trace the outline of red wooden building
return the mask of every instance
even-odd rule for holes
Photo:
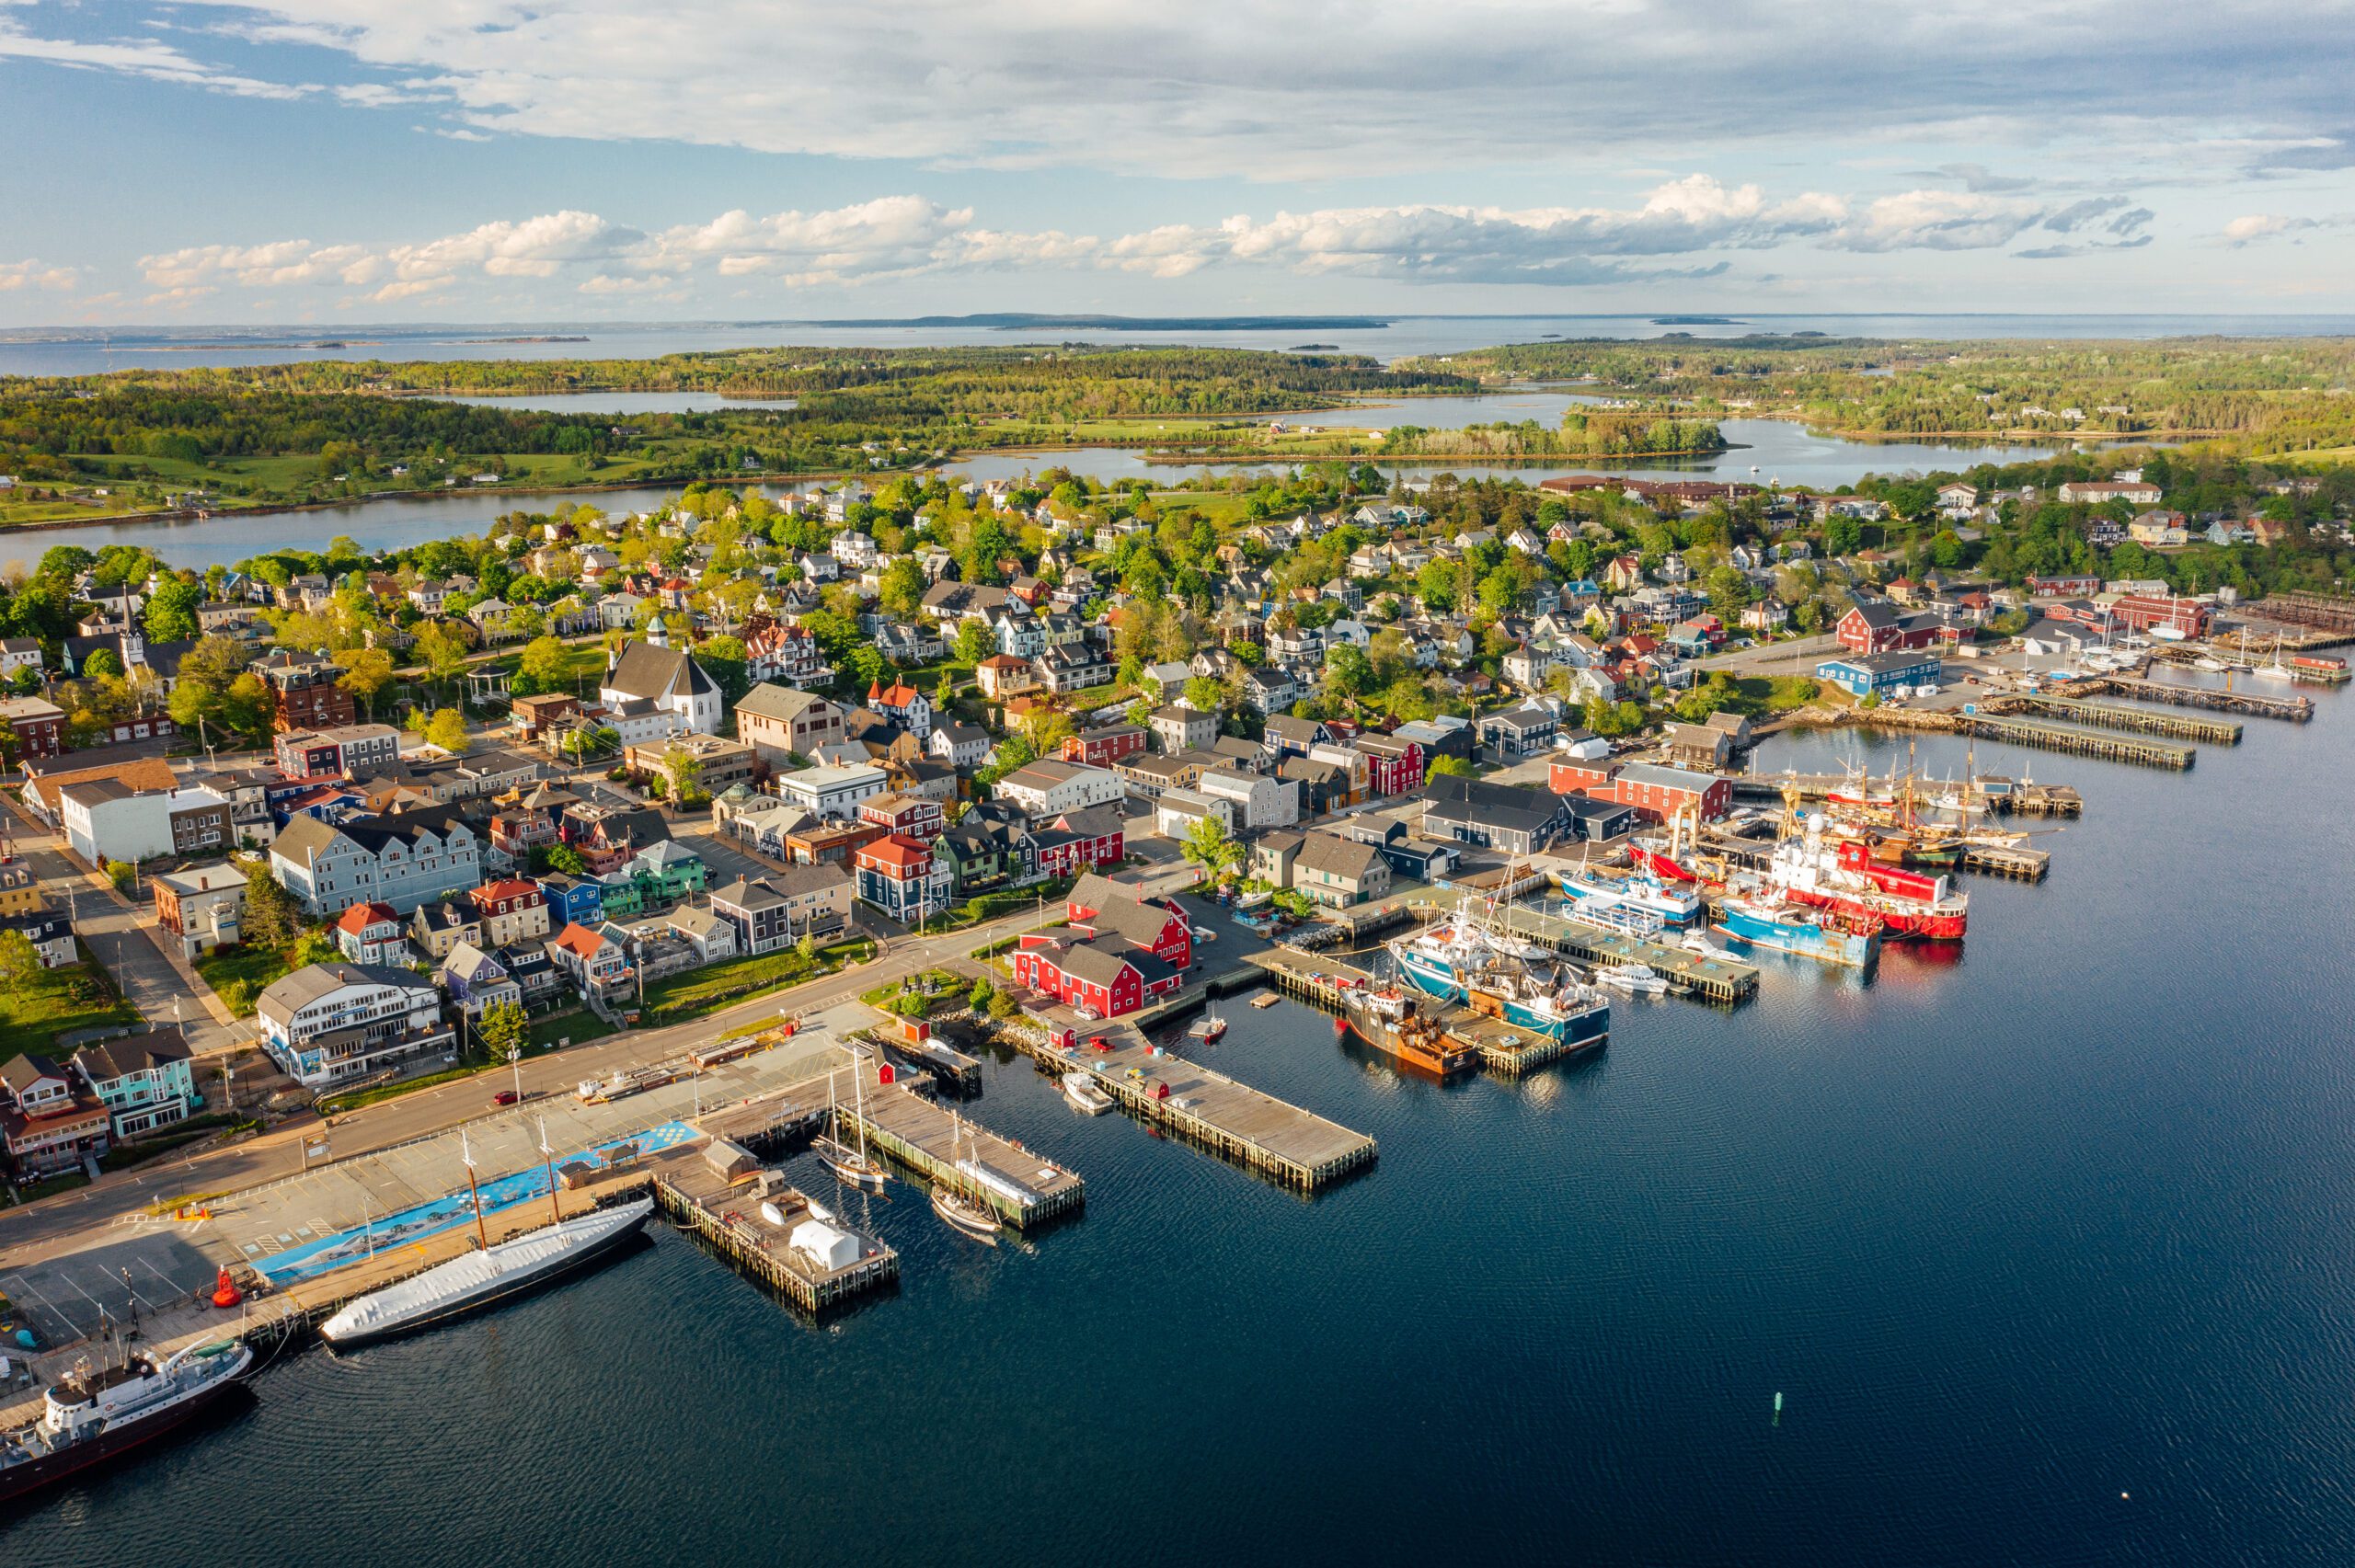
[[[1358,738],[1354,748],[1367,759],[1369,792],[1378,795],[1396,795],[1421,789],[1428,760],[1419,742],[1368,733]]]
[[[1149,750],[1150,732],[1142,726],[1122,725],[1108,727],[1068,737],[1063,742],[1059,752],[1060,760],[1106,768]]]

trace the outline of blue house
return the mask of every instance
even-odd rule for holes
[[[1857,698],[1875,693],[1884,694],[1895,687],[1938,683],[1943,680],[1941,661],[1936,653],[1916,649],[1847,656],[1821,662],[1816,672],[1819,679],[1842,687]]]
[[[559,930],[568,923],[593,927],[603,921],[603,885],[594,879],[552,871],[534,879],[547,901],[551,931]]]

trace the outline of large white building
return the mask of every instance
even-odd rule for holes
[[[627,743],[638,743],[662,736],[685,733],[718,734],[724,712],[721,690],[688,654],[667,647],[659,631],[650,631],[646,639],[627,645],[615,659],[600,684],[600,700],[611,715],[608,720]]]
[[[867,764],[817,765],[778,776],[775,782],[781,798],[819,817],[833,819],[846,819],[855,816],[861,802],[884,792],[889,781],[884,771]]]
[[[110,777],[69,783],[59,793],[61,824],[73,851],[93,864],[110,860],[134,862],[162,855],[190,857],[218,854],[236,845],[230,808],[225,797],[201,784],[139,790]]]
[[[1041,761],[1033,762],[1001,780],[996,786],[996,797],[1017,804],[1032,818],[1039,819],[1119,801],[1126,791],[1121,779],[1108,770],[1055,761]]]
[[[441,994],[429,978],[395,967],[337,962],[307,966],[282,978],[263,991],[255,1010],[263,1046],[281,1069],[308,1087],[319,1087],[374,1073],[416,1055],[450,1047],[454,1030],[441,1017]]]
[[[1297,780],[1281,780],[1263,774],[1225,769],[1205,770],[1199,777],[1194,790],[1204,797],[1234,801],[1241,826],[1248,830],[1292,826],[1300,820],[1300,787]]]

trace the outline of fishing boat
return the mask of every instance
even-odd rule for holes
[[[1227,1031],[1227,1022],[1213,1011],[1194,1023],[1189,1029],[1189,1036],[1209,1043],[1216,1043]]]
[[[1422,993],[1573,1045],[1603,1036],[1608,1030],[1608,1000],[1566,965],[1526,962],[1496,952],[1484,942],[1471,918],[1467,904],[1424,932],[1385,944],[1398,977]]]
[[[1648,867],[1625,877],[1607,876],[1586,867],[1556,872],[1553,878],[1562,894],[1579,908],[1591,910],[1629,907],[1651,912],[1662,923],[1682,925],[1695,920],[1702,913],[1702,899],[1689,885],[1671,885]]]
[[[1403,990],[1394,986],[1347,996],[1342,1018],[1336,1021],[1337,1034],[1355,1034],[1364,1044],[1406,1066],[1443,1078],[1472,1069],[1479,1062],[1476,1049],[1449,1035],[1442,1021],[1429,1015]]]
[[[1778,841],[1762,874],[1763,888],[1780,898],[1853,916],[1877,916],[1890,935],[1941,940],[1961,940],[1967,928],[1968,895],[1953,887],[1947,877],[1875,864],[1855,841],[1826,844],[1821,817],[1809,817],[1802,831]]]
[[[1093,1075],[1082,1070],[1073,1070],[1063,1073],[1060,1082],[1063,1096],[1074,1108],[1091,1116],[1101,1115],[1115,1109],[1115,1098],[1097,1082]]]
[[[0,1502],[9,1501],[105,1463],[177,1430],[236,1391],[254,1358],[244,1342],[231,1339],[190,1345],[159,1361],[144,1353],[132,1354],[111,1368],[93,1368],[86,1360],[45,1391],[40,1417],[24,1427],[0,1435]]]
[[[1817,909],[1783,900],[1729,895],[1719,901],[1715,929],[1729,938],[1755,947],[1790,953],[1824,962],[1863,967],[1871,965],[1878,956],[1883,923],[1878,917]]]
[[[1599,984],[1632,993],[1654,995],[1664,994],[1669,989],[1668,981],[1646,965],[1632,963],[1606,967],[1597,969],[1595,979]]]
[[[936,1215],[955,1230],[979,1240],[995,1241],[1000,1227],[996,1212],[981,1195],[980,1173],[985,1170],[976,1155],[970,1159],[959,1158],[957,1152],[965,1133],[960,1119],[952,1111],[951,1177],[933,1184],[929,1198]]]
[[[488,1246],[351,1301],[319,1326],[319,1336],[333,1347],[349,1348],[444,1322],[533,1290],[596,1264],[638,1232],[654,1207],[650,1196],[558,1221],[494,1246]]]
[[[1649,941],[1659,936],[1666,925],[1661,916],[1649,910],[1627,903],[1603,904],[1566,898],[1561,910],[1563,917],[1568,921],[1617,933]]]
[[[854,1073],[856,1146],[844,1145],[837,1137],[821,1135],[814,1139],[811,1146],[822,1163],[842,1184],[870,1192],[881,1192],[888,1183],[888,1171],[867,1148],[863,1097],[864,1069]],[[833,1074],[829,1075],[829,1107],[839,1107],[833,1094]],[[839,1130],[838,1119],[832,1124]]]

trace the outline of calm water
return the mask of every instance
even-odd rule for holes
[[[1409,1083],[1337,1047],[1321,1013],[1237,1009],[1218,1064],[1380,1139],[1381,1161],[1364,1179],[1305,1203],[1116,1116],[1075,1117],[1027,1063],[994,1068],[976,1114],[1087,1177],[1085,1216],[1024,1251],[955,1240],[903,1185],[872,1216],[905,1259],[900,1294],[817,1332],[670,1233],[607,1272],[488,1319],[339,1360],[306,1352],[261,1376],[258,1409],[221,1432],[37,1510],[0,1544],[41,1563],[542,1564],[553,1562],[837,1562],[896,1563],[1581,1562],[1601,1564],[2342,1564],[2355,1557],[2355,1078],[2345,1024],[2351,837],[2339,799],[2355,756],[2355,709],[2333,693],[2311,727],[2261,723],[2182,776],[1981,749],[1980,766],[2080,785],[2089,816],[2039,839],[2057,863],[2044,887],[1972,880],[1973,935],[1958,955],[1894,951],[1869,985],[1771,960],[1761,1000],[1729,1015],[1682,1002],[1623,1002],[1604,1059],[1515,1085]],[[1768,763],[1888,759],[1901,749],[1845,737],[1771,751]]]
[[[1502,343],[1539,341],[1546,337],[1648,338],[1677,331],[1702,338],[1808,330],[1836,336],[1955,339],[2053,338],[2131,338],[2211,334],[2232,336],[2333,336],[2355,334],[2355,317],[2341,315],[2244,315],[2240,316],[1948,315],[1794,315],[1724,313],[1740,318],[1729,325],[1661,325],[1651,315],[1395,316],[1382,328],[1140,332],[1052,328],[1011,332],[972,327],[848,327],[791,323],[345,327],[341,328],[125,328],[101,339],[0,338],[0,375],[79,375],[122,369],[270,364],[322,360],[383,359],[387,361],[638,358],[764,346],[878,347],[1001,346],[1026,342],[1185,343],[1281,350],[1314,342],[1384,359],[1457,352]],[[469,339],[542,332],[584,336],[578,342],[488,342]]]

